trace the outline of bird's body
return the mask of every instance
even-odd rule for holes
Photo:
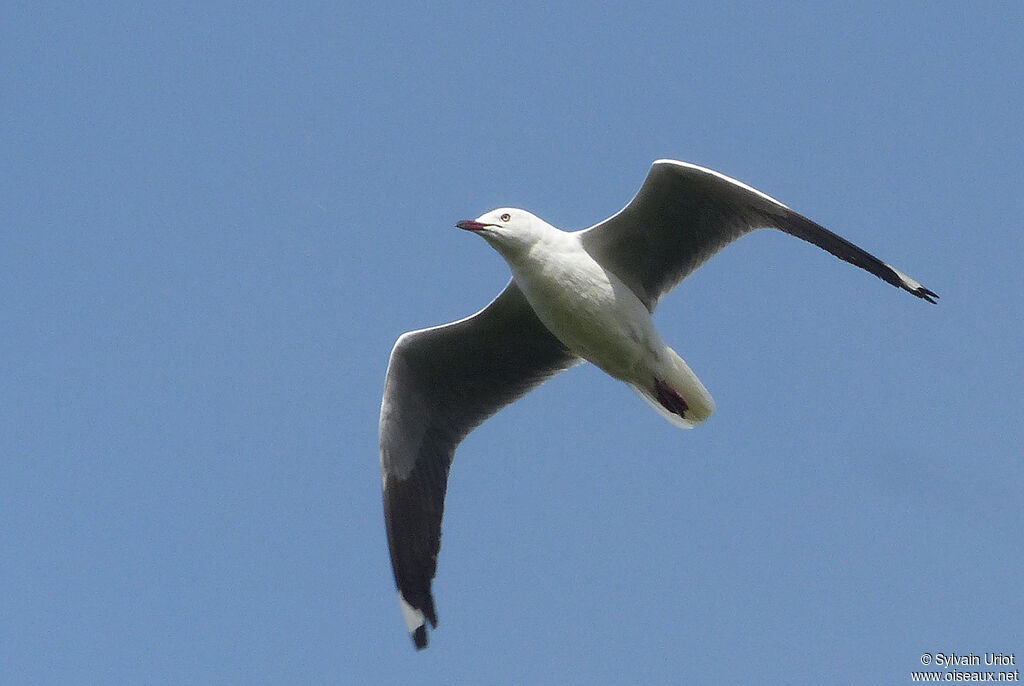
[[[916,281],[761,192],[712,170],[673,160],[657,160],[634,199],[617,214],[584,231],[564,232],[523,210],[502,208],[456,225],[484,237],[507,261],[513,276],[506,288],[483,310],[457,322],[402,334],[396,343],[389,363],[380,417],[380,454],[386,528],[401,610],[417,649],[427,645],[426,623],[438,624],[430,586],[436,570],[447,477],[456,446],[475,426],[540,383],[585,359],[627,384],[673,425],[688,428],[705,420],[715,408],[711,396],[685,362],[661,339],[650,316],[661,296],[731,241],[759,227],[774,227],[811,243],[930,303],[938,296]]]
[[[565,232],[522,210],[503,208],[489,214],[512,214],[531,224],[531,229],[541,237],[527,250],[499,249],[509,264],[515,282],[542,323],[575,355],[594,364],[611,376],[628,384],[672,423],[687,429],[707,418],[713,409],[713,401],[705,388],[676,353],[667,346],[655,327],[649,310],[630,288],[613,273],[600,265],[585,249],[578,233]],[[682,416],[657,401],[659,380],[674,390],[688,405]]]

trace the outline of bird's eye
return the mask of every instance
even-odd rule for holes
[[[512,216],[508,213],[503,213],[500,218],[502,222],[508,222]]]

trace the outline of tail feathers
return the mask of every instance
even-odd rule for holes
[[[682,358],[670,348],[665,347],[653,371],[653,377],[642,384],[633,382],[628,384],[662,416],[677,427],[689,429],[706,420],[715,410],[714,400],[704,386]]]

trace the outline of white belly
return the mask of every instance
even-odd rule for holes
[[[517,283],[541,320],[571,351],[594,364],[612,376],[630,383],[644,374],[664,345],[645,306],[621,280],[603,269],[585,253],[576,253],[569,259],[559,259],[556,255],[526,272],[512,267]]]
[[[593,260],[580,244],[576,234],[568,234],[552,229],[552,233],[526,250],[508,249],[502,252],[511,267],[515,281],[544,325],[575,354],[591,362],[613,377],[625,382],[667,420],[682,428],[689,428],[707,419],[714,410],[714,402],[707,390],[681,357],[666,345],[656,330],[647,309],[628,286]]]

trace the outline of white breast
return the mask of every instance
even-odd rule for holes
[[[648,310],[629,288],[613,274],[605,270],[584,251],[575,235],[563,234],[566,239],[553,249],[535,250],[526,258],[511,265],[514,278],[542,322],[574,353],[593,363],[614,377],[630,381],[638,367],[664,346],[652,323]]]

